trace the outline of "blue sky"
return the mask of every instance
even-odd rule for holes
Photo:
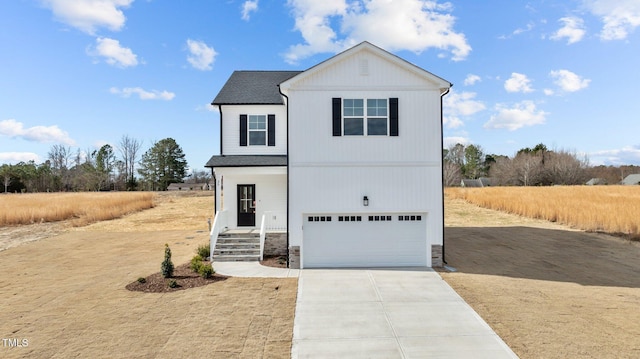
[[[329,0],[250,1],[238,0],[11,0],[0,4],[0,164],[32,160],[43,163],[51,146],[58,143],[86,153],[108,143],[116,147],[123,134],[140,140],[144,152],[156,141],[172,136],[183,149],[191,168],[201,170],[210,156],[219,152],[218,111],[209,105],[233,70],[304,70],[361,41],[369,41],[455,84],[444,102],[445,146],[458,142],[479,145],[488,153],[512,156],[519,149],[543,143],[552,149],[566,149],[588,157],[591,164],[640,164],[640,90],[640,0],[511,1]]]

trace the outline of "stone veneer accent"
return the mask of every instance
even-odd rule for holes
[[[431,251],[432,261],[432,267],[442,267],[443,265],[442,245],[432,245]]]
[[[265,241],[264,246],[264,256],[287,256],[287,233],[266,233]]]
[[[300,269],[300,246],[293,246],[289,247],[289,268],[292,269]]]

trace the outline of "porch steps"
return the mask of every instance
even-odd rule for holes
[[[221,233],[218,237],[215,249],[213,255],[213,262],[250,261],[260,261],[260,240],[259,233]]]

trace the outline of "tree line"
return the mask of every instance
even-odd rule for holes
[[[210,176],[206,171],[195,171],[187,177],[187,162],[182,148],[171,138],[166,138],[156,142],[145,152],[141,154],[142,142],[125,134],[115,148],[107,144],[98,149],[84,151],[57,144],[51,147],[44,162],[37,164],[33,161],[18,163],[14,165],[4,164],[0,166],[0,179],[3,185],[0,192],[46,192],[69,191],[125,191],[144,190],[159,191],[166,190],[170,183],[181,183],[186,179],[195,183],[208,183]]]
[[[481,146],[471,144],[466,146],[459,143],[444,150],[443,155],[443,178],[445,186],[460,186],[463,179],[475,179],[486,177],[491,179],[492,185],[511,186],[583,185],[591,178],[601,178],[603,183],[618,184],[627,174],[640,173],[640,167],[636,166],[590,166],[587,158],[574,152],[562,149],[551,150],[541,143],[532,148],[522,148],[512,157],[493,154],[485,154]]]

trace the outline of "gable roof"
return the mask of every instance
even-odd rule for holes
[[[624,178],[624,179],[622,182],[622,184],[627,185],[636,185],[640,184],[640,174],[631,174]]]
[[[284,104],[281,94],[279,92],[278,85],[282,82],[300,73],[300,71],[234,71],[213,101],[211,105],[231,105],[254,104]]]
[[[379,56],[416,75],[426,79],[431,82],[435,83],[440,89],[443,95],[453,84],[446,80],[429,72],[414,64],[400,57],[389,52],[366,41],[364,41],[359,44],[348,49],[290,78],[283,81],[280,86],[285,92],[293,83],[308,77],[340,61],[344,58],[362,51],[369,51]]]

